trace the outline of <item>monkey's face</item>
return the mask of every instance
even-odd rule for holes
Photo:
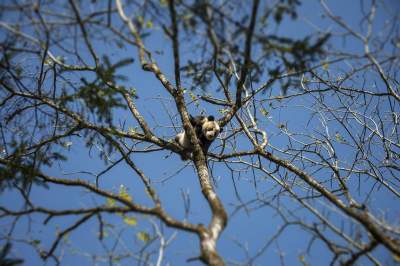
[[[218,123],[214,121],[208,121],[202,125],[202,132],[205,137],[207,140],[211,141],[215,140],[220,132],[220,127]]]

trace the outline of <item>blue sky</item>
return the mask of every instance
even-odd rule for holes
[[[247,175],[231,177],[223,164],[215,163],[213,174],[216,184],[216,189],[230,216],[229,222],[218,243],[220,254],[228,261],[242,261],[246,259],[246,254],[234,241],[239,241],[249,250],[250,256],[255,255],[283,224],[272,208],[264,207],[248,213],[244,210],[233,212],[239,202],[233,185],[244,202],[252,201],[260,192],[271,196],[271,200],[275,202],[274,193],[279,190],[274,182],[260,173],[257,177],[257,192],[251,177]],[[194,169],[190,164],[181,170],[185,163],[179,160],[178,156],[165,151],[147,154],[133,155],[134,161],[152,181],[168,211],[174,218],[185,219],[183,194],[190,196],[190,209],[189,222],[208,224],[210,217],[209,208],[201,193]],[[140,71],[136,50],[132,48],[110,52],[113,46],[106,44],[100,44],[95,47],[99,52],[109,54],[115,60],[131,55],[137,58],[133,65],[123,68],[122,73],[130,78],[125,85],[135,87],[140,98],[137,103],[139,109],[152,126],[159,126],[155,130],[159,135],[172,139],[179,128],[174,128],[168,115],[173,115],[175,126],[181,126],[174,104],[159,83],[151,74]],[[77,177],[91,181],[95,178],[83,172],[99,173],[105,168],[104,163],[98,158],[95,150],[88,154],[83,138],[75,138],[70,148],[64,151],[68,156],[68,161],[45,170],[51,175],[62,177]],[[47,189],[34,186],[31,191],[31,198],[36,204],[56,209],[93,206],[106,203],[104,198],[94,196],[86,191],[65,187],[51,186]],[[69,235],[65,243],[66,252],[61,265],[91,265],[90,258],[85,258],[86,254],[105,254],[104,249],[97,239],[98,223],[96,219],[92,219]],[[301,265],[299,257],[305,254],[310,235],[294,226],[289,226],[287,230],[255,261],[255,265],[280,265],[278,250],[282,249],[285,253],[284,259],[285,265]],[[58,228],[64,228],[77,219],[73,217],[53,218],[47,225],[43,226],[44,217],[40,215],[31,215],[32,226],[28,228],[26,218],[22,219],[14,229],[16,238],[33,240],[40,239],[40,245],[48,250]],[[304,1],[299,11],[300,20],[294,22],[286,21],[279,29],[279,33],[292,37],[300,37],[315,31],[309,22],[322,28],[334,32],[339,29],[326,18],[320,18],[321,10],[317,1]],[[104,215],[104,220],[115,226],[108,228],[108,236],[103,243],[110,248],[115,244],[113,234],[122,230],[121,250],[126,245],[129,250],[138,251],[144,244],[136,238],[136,234],[141,231],[152,232],[149,218],[159,224],[156,218],[135,214],[139,224],[133,227],[125,225],[121,216],[111,215]],[[136,202],[146,204],[150,203],[142,185],[134,174],[126,166],[120,165],[113,169],[100,179],[100,188],[118,192],[121,186],[125,186]],[[197,236],[163,227],[167,238],[177,231],[177,236],[167,249],[165,260],[173,265],[186,265],[186,259],[198,256],[198,241]],[[151,51],[166,49],[164,54],[155,56],[157,61],[169,79],[173,81],[173,64],[169,40],[160,33],[152,35],[145,43]],[[293,128],[305,129],[308,117],[302,115],[296,106],[281,108],[276,102],[276,109],[271,109],[271,115],[276,122],[287,123]],[[338,14],[351,25],[357,26],[361,16],[358,7],[358,1],[342,1],[326,1],[334,13]],[[372,203],[379,208],[394,209],[393,216],[398,221],[400,216],[399,209],[394,207],[396,198],[388,196],[384,190],[377,190]],[[15,244],[13,251],[15,256],[24,258],[27,265],[43,265],[42,261],[32,249],[23,243]],[[318,244],[312,246],[311,255],[306,255],[306,261],[313,265],[324,265],[330,257],[325,246]],[[309,222],[314,220],[307,211],[298,208],[299,204],[287,195],[281,195],[279,204],[295,211],[302,220]],[[22,207],[22,199],[13,191],[4,191],[0,197],[0,205],[18,209]],[[284,147],[284,138],[280,137],[275,126],[265,120],[263,124],[268,132],[272,132],[270,141],[275,145]],[[125,121],[127,127],[136,126],[127,112],[117,110],[114,114],[114,121],[119,122]],[[216,109],[211,110],[209,105],[202,103],[199,108],[192,104],[189,109],[194,114],[204,110],[216,113]],[[360,43],[350,41],[346,44],[335,42],[351,51],[360,50]],[[3,233],[9,226],[11,220],[1,220],[0,226]],[[384,260],[390,255],[385,251],[378,248],[378,256]],[[395,10],[399,10],[398,1],[392,0],[390,6]],[[377,21],[384,23],[385,17],[378,11]],[[250,143],[241,141],[241,149],[248,147]],[[279,95],[279,87],[275,86],[272,93]],[[219,151],[218,143],[214,143],[212,149]],[[190,86],[189,81],[183,80],[183,86]],[[182,59],[190,58],[191,54],[187,52]],[[49,260],[45,265],[54,265],[53,261]],[[198,261],[189,265],[201,265]],[[215,88],[210,88],[210,92],[214,94]],[[121,265],[128,265],[128,261],[124,261]],[[340,217],[331,219],[339,222]]]

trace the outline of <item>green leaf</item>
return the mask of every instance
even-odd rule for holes
[[[142,241],[146,243],[150,240],[150,237],[148,233],[143,231],[137,233],[137,238]]]
[[[135,217],[131,217],[125,216],[123,220],[125,224],[132,226],[136,226],[137,224],[137,219]]]
[[[263,116],[268,116],[269,112],[264,108],[263,108],[260,110]]]
[[[192,92],[189,92],[189,95],[193,101],[196,101],[197,99],[196,95]]]
[[[66,233],[63,237],[64,244],[65,243],[67,244],[70,243],[69,233]]]
[[[44,62],[45,65],[48,66],[53,66],[53,62],[54,63],[52,59],[50,58],[46,58]]]
[[[336,141],[340,143],[346,143],[346,140],[337,132],[335,135]]]
[[[134,127],[128,127],[128,129],[129,133],[134,134],[138,133],[137,132],[137,127],[133,128]]]
[[[145,27],[150,29],[153,28],[153,22],[150,20],[147,21],[145,26],[147,26]]]
[[[136,88],[133,88],[133,87],[129,89],[129,91],[130,95],[134,98],[138,98],[137,93],[137,92]]]
[[[307,266],[310,265],[306,262],[305,257],[304,255],[300,255],[298,258],[300,262],[301,262],[303,266]]]
[[[65,58],[62,56],[56,56],[56,60],[61,61],[59,62],[64,63],[65,62]]]
[[[72,146],[73,142],[69,141],[65,141],[67,142],[63,142],[61,143],[63,147],[68,148],[71,146]]]
[[[106,205],[107,207],[111,207],[115,206],[116,202],[116,200],[111,198],[107,198]]]
[[[108,237],[109,235],[109,234],[105,229],[103,232],[102,238],[103,236],[103,239]],[[101,234],[99,231],[97,234],[98,238]]]
[[[219,109],[218,112],[222,114],[224,114],[230,111],[228,110],[230,109],[226,108],[224,109]]]
[[[120,187],[119,194],[120,197],[127,201],[132,201],[132,197],[127,193],[127,190],[125,186],[121,185]]]
[[[327,62],[323,62],[322,67],[326,72],[329,68],[329,63]]]
[[[143,16],[139,16],[138,15],[137,20],[140,25],[143,25],[144,24],[144,20]]]
[[[35,246],[39,246],[41,242],[41,240],[35,239],[30,242]]]

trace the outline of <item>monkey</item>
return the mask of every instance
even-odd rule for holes
[[[207,116],[195,116],[197,117],[190,116],[190,121],[195,130],[196,135],[199,140],[200,144],[205,155],[207,155],[208,150],[212,142],[216,139],[219,134],[223,129],[215,120],[214,116],[210,116],[206,117]],[[190,158],[193,151],[193,147],[189,139],[184,131],[177,134],[175,140],[184,150],[184,154],[180,156],[182,160],[186,160]]]

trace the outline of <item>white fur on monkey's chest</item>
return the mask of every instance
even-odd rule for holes
[[[190,149],[191,148],[191,144],[189,139],[186,135],[185,132],[182,132],[178,134],[177,137],[179,145],[180,145],[184,148],[186,149]]]

